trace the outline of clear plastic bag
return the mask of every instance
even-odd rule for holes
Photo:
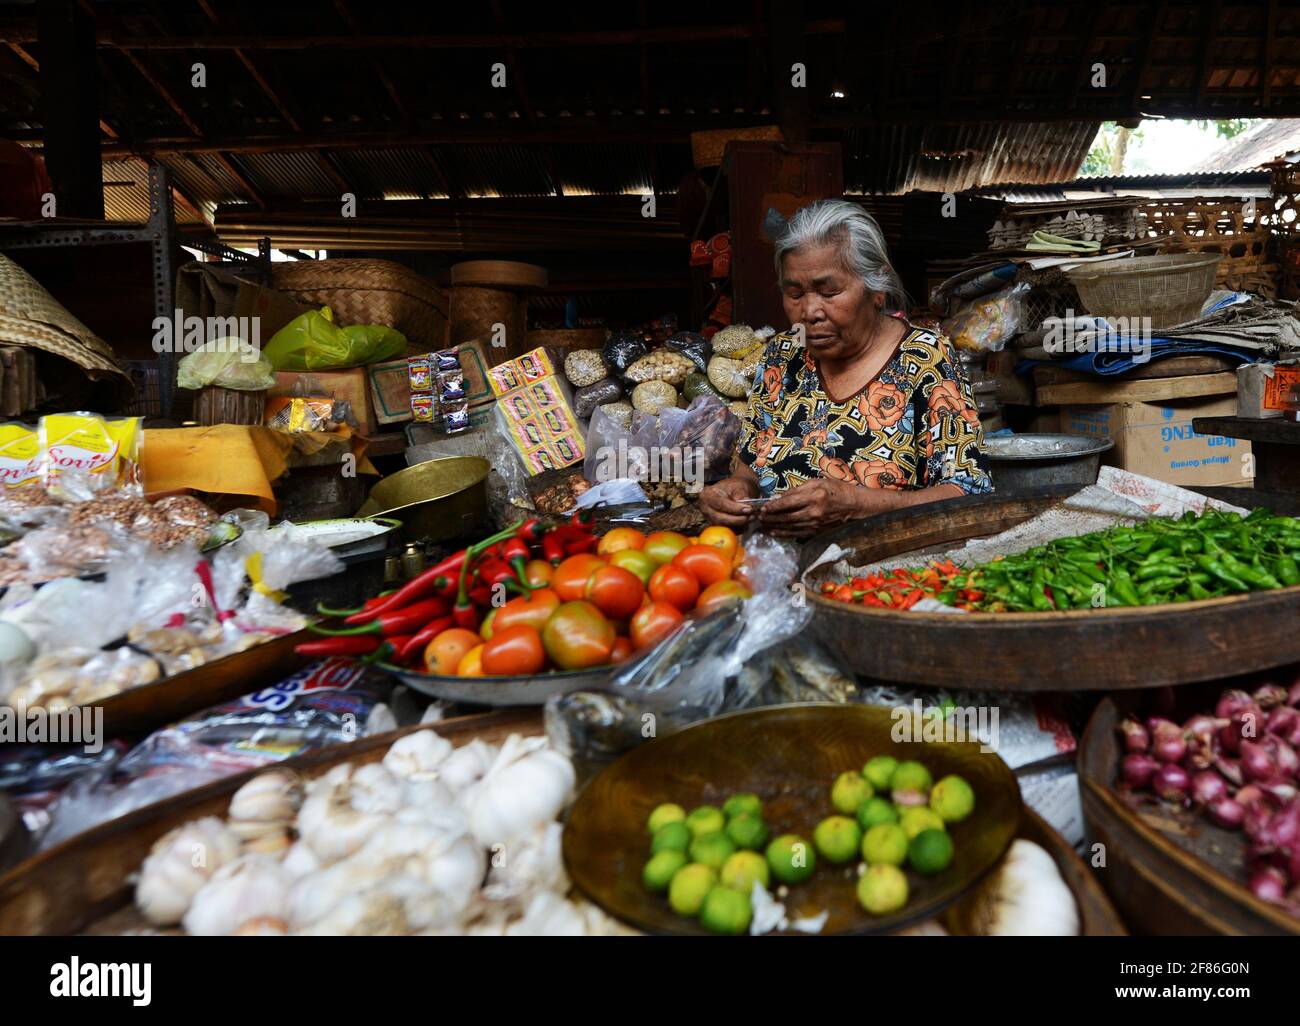
[[[712,344],[700,334],[690,331],[682,331],[672,336],[666,341],[665,346],[668,350],[682,354],[692,361],[698,372],[705,372],[709,358],[712,354]]]
[[[642,336],[629,332],[616,332],[607,341],[602,351],[605,363],[615,375],[622,376],[632,364],[648,354],[649,349]]]
[[[257,391],[269,389],[275,384],[274,369],[269,361],[243,340],[232,338],[224,338],[211,341],[181,359],[177,371],[177,387],[184,389],[196,390],[209,386],[215,386],[244,391]]]
[[[623,397],[623,388],[617,380],[611,377],[607,377],[589,385],[577,389],[574,393],[574,413],[578,419],[585,420],[591,416],[598,407],[615,402]]]
[[[1001,290],[993,294],[971,302],[959,309],[956,314],[942,322],[943,331],[958,349],[973,352],[985,352],[1000,351],[1010,339],[1022,330],[1021,300],[1032,286],[1022,283]]]
[[[285,591],[293,584],[339,573],[345,568],[342,559],[290,523],[273,530],[247,530],[238,540],[214,553],[211,570],[211,597],[220,619],[232,619],[240,630],[279,633],[300,629],[305,621],[301,614],[282,605]]]
[[[263,350],[263,356],[276,370],[311,371],[349,368],[388,360],[405,352],[407,345],[406,337],[392,328],[380,325],[356,325],[343,328],[334,323],[333,314],[328,306],[318,311],[309,311],[295,318],[274,334]]]

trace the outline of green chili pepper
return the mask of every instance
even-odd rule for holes
[[[1235,591],[1242,592],[1251,591],[1250,587],[1241,579],[1230,572],[1222,565],[1212,557],[1208,555],[1199,555],[1194,557],[1198,565],[1222,582],[1226,584]]]
[[[1292,586],[1300,583],[1300,567],[1294,559],[1289,556],[1283,555],[1274,560],[1277,570],[1277,576],[1284,586]]]

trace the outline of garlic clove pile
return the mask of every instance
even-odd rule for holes
[[[219,869],[197,893],[183,919],[184,928],[190,935],[223,936],[233,934],[251,920],[268,918],[283,919],[287,911],[288,879],[278,858],[264,854],[246,854]]]
[[[239,856],[240,840],[217,817],[207,817],[175,828],[158,840],[143,864],[136,890],[136,904],[147,920],[156,925],[167,926],[181,922],[195,896],[214,873]]]
[[[382,760],[384,766],[395,776],[405,779],[435,773],[455,750],[451,742],[434,731],[426,729],[409,734],[395,741]]]

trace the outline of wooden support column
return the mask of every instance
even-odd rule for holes
[[[805,142],[809,137],[812,109],[810,92],[815,70],[808,66],[809,57],[806,42],[806,23],[802,0],[770,0],[769,19],[769,52],[773,109],[787,143]],[[808,75],[802,88],[792,86],[792,65],[796,63],[803,63]]]
[[[44,128],[44,158],[53,188],[59,216],[103,220],[104,214],[96,67],[95,21],[73,0],[38,0],[37,11],[42,119]]]

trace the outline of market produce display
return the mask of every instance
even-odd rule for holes
[[[731,794],[720,808],[708,804],[689,811],[672,801],[658,805],[647,819],[650,857],[643,868],[642,881],[648,891],[666,894],[672,910],[682,917],[697,918],[705,928],[719,935],[770,932],[785,916],[769,914],[779,907],[768,888],[775,880],[780,898],[787,887],[808,882],[822,863],[834,868],[861,861],[855,892],[861,908],[873,917],[895,913],[907,906],[910,890],[905,868],[927,877],[943,872],[952,863],[954,847],[946,825],[964,820],[975,810],[975,795],[968,781],[953,773],[936,782],[922,762],[877,755],[859,771],[849,770],[838,775],[829,789],[829,801],[836,814],[825,817],[805,836],[789,832],[770,840],[761,797],[752,793]],[[822,926],[814,920],[796,928],[817,932]],[[763,921],[759,929],[750,930],[760,909]]]
[[[1118,768],[1120,787],[1132,795],[1151,795],[1174,808],[1194,810],[1224,830],[1242,831],[1250,844],[1240,871],[1252,894],[1300,918],[1300,712],[1300,680],[1287,687],[1267,682],[1250,693],[1235,688],[1223,691],[1212,710],[1208,708],[1179,724],[1161,716],[1123,720],[1119,726],[1124,753]]]
[[[357,656],[401,666],[420,666],[429,674],[464,677],[508,677],[595,668],[619,663],[659,642],[689,614],[706,615],[726,603],[751,597],[742,572],[745,554],[734,532],[724,527],[709,527],[694,539],[671,531],[647,533],[631,528],[617,528],[598,538],[590,511],[578,511],[565,523],[549,526],[533,518],[452,555],[396,591],[376,597],[357,610],[320,609],[323,614],[343,617],[345,627],[311,626],[323,639],[298,645],[297,652],[314,656]]]
[[[928,597],[962,609],[984,612],[1025,612],[1152,605],[1192,601],[1300,585],[1300,520],[1257,508],[1247,515],[1211,510],[1198,514],[1189,512],[1176,519],[1153,518],[1135,526],[1124,526],[1062,539],[965,569],[947,560],[920,569],[892,571],[821,586],[822,595],[837,601],[893,608],[907,608]]]
[[[499,748],[477,739],[458,747],[427,728],[397,739],[379,762],[337,765],[311,782],[278,768],[256,776],[233,795],[224,820],[211,816],[182,825],[157,840],[141,868],[135,894],[136,907],[152,926],[200,935],[589,935],[627,932],[597,909],[570,895],[560,853],[560,815],[572,797],[575,775],[571,762],[541,739],[511,735]],[[508,849],[509,859],[490,858],[490,854]],[[192,858],[198,844],[206,858]]]

